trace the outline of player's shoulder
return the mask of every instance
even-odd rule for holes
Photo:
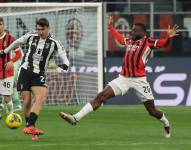
[[[5,33],[11,37],[11,38],[16,39],[16,36],[12,34],[11,34],[8,32]]]
[[[9,42],[10,39],[11,42],[16,40],[16,39],[15,35],[11,34],[10,33],[8,30],[5,30],[5,32],[4,36],[9,37],[7,38]]]
[[[57,38],[56,37],[53,33],[49,33],[49,37],[48,38],[53,41],[57,44],[61,44],[60,40]]]
[[[6,36],[15,37],[15,36],[11,34],[8,30],[5,30],[5,34]]]
[[[37,36],[38,36],[38,32],[36,31],[31,31],[29,32],[28,32],[24,35]]]
[[[53,33],[49,33],[48,39],[49,38],[51,40],[55,41],[55,42],[59,41]]]
[[[157,39],[150,36],[147,36],[147,41],[150,43],[154,43]]]

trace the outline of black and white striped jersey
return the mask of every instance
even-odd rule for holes
[[[66,52],[62,44],[57,40],[55,38],[53,35],[49,34],[49,36],[45,39],[40,38],[40,37],[37,32],[30,32],[16,40],[17,43],[22,44],[26,44],[27,46],[27,48],[24,54],[24,56],[21,65],[22,68],[29,69],[33,71],[34,73],[43,74],[44,74],[47,68],[48,64],[49,61],[53,54],[54,54],[63,59],[67,59],[66,54]],[[63,62],[68,62],[66,65],[70,65],[68,60],[63,60]]]

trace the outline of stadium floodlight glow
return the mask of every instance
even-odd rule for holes
[[[68,72],[63,72],[56,66],[54,60],[49,64],[47,76],[48,90],[49,91],[47,104],[83,104],[91,100],[95,97],[97,93],[103,89],[103,59],[102,14],[102,3],[2,3],[0,6],[0,14],[4,19],[6,28],[10,33],[14,35],[18,38],[27,32],[35,30],[35,26],[37,19],[44,17],[48,19],[50,23],[51,31],[60,41],[64,46],[67,51],[70,61],[70,70],[73,70]],[[88,68],[94,68],[93,70],[89,69],[88,72],[83,72],[83,67]],[[82,68],[82,71],[76,71],[80,69],[78,68]],[[56,63],[60,62],[56,59]],[[23,52],[25,49],[23,46]],[[97,71],[94,70],[97,68]]]

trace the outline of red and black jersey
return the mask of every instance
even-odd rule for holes
[[[129,39],[124,38],[119,32],[117,32],[113,26],[110,26],[109,29],[113,36],[122,44],[126,46],[126,52],[124,57],[123,60],[121,75],[128,77],[141,77],[146,76],[146,72],[145,67],[148,60],[149,60],[152,49],[155,47],[157,48],[166,46],[169,42],[169,37],[167,37],[163,39],[157,39],[150,37],[146,36],[143,38],[139,40],[135,41],[130,37]]]
[[[0,57],[0,79],[3,78],[9,77],[14,75],[14,70],[12,69],[13,70],[9,70],[5,71],[5,66],[9,61],[13,61],[14,62],[18,60],[20,57],[21,59],[21,54],[22,56],[20,49],[15,49],[15,52],[16,54],[14,58],[11,58],[11,52],[7,53],[5,57],[1,58],[3,57]],[[16,40],[16,38],[8,33],[7,31],[5,34],[4,32],[4,35],[0,37],[0,51],[6,49],[12,42]]]

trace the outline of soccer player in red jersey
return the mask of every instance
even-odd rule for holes
[[[7,53],[5,56],[1,57],[0,58],[0,94],[3,95],[8,108],[8,114],[12,113],[13,111],[13,106],[12,97],[11,95],[13,94],[14,78],[14,62],[15,62],[21,58],[22,56],[21,50],[18,48],[14,49],[15,55],[12,59],[12,55],[11,52]],[[15,41],[15,37],[11,35],[7,32],[5,32],[4,27],[4,21],[2,17],[0,17],[0,51],[5,49],[6,48],[14,41]]]
[[[165,136],[168,139],[171,135],[170,124],[164,113],[156,109],[154,102],[154,98],[149,84],[146,78],[146,73],[145,69],[146,63],[150,57],[151,52],[154,47],[159,48],[168,45],[169,39],[177,35],[178,30],[178,26],[176,25],[172,28],[168,27],[167,36],[163,39],[156,39],[146,35],[146,29],[145,25],[141,23],[137,23],[133,25],[131,33],[129,39],[124,38],[121,34],[116,31],[112,24],[113,22],[112,17],[109,17],[109,29],[112,34],[119,42],[127,47],[125,55],[123,59],[122,71],[118,77],[110,82],[108,84],[103,90],[103,91],[98,94],[95,99],[86,104],[79,112],[73,115],[68,114],[64,112],[60,112],[59,116],[60,115],[64,120],[73,125],[76,125],[79,120],[89,113],[98,109],[101,105],[103,103],[108,99],[119,95],[123,95],[127,93],[130,88],[134,89],[139,98],[140,98],[149,114],[162,122],[164,126]]]

